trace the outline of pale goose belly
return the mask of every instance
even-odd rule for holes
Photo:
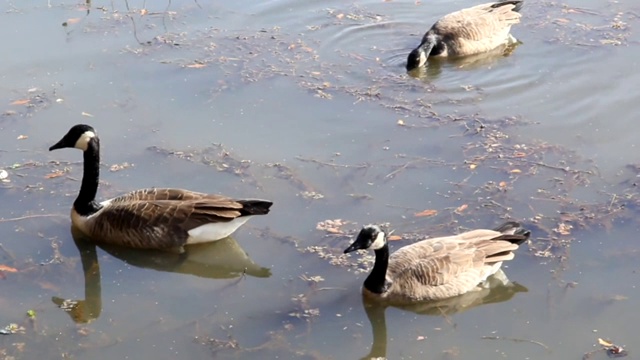
[[[188,244],[195,244],[209,242],[222,239],[227,237],[237,230],[241,226],[247,222],[252,216],[242,216],[234,219],[228,222],[221,222],[202,225],[188,231],[189,237],[186,242]]]

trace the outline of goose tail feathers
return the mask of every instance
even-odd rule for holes
[[[527,241],[530,235],[530,231],[522,227],[521,227],[520,223],[513,221],[506,222],[495,229],[494,230],[503,234],[493,240],[503,240],[508,241],[514,244],[519,245]]]
[[[264,215],[268,214],[273,203],[273,202],[265,200],[258,200],[252,199],[254,200],[238,200],[237,202],[243,205],[242,210],[240,208],[241,216],[260,215]]]

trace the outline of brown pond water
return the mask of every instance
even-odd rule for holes
[[[597,338],[608,338],[635,354],[640,302],[636,175],[640,75],[638,34],[640,5],[600,0],[557,2],[527,1],[522,22],[512,32],[523,43],[506,56],[499,53],[453,61],[432,62],[418,79],[404,72],[405,56],[429,25],[441,15],[476,3],[467,0],[453,1],[269,2],[123,1],[64,2],[53,1],[0,2],[0,32],[4,37],[0,74],[0,168],[9,176],[0,185],[0,264],[17,270],[0,272],[0,328],[16,322],[25,332],[0,337],[0,359],[358,359],[368,355],[396,359],[576,359],[597,348]],[[182,256],[95,247],[71,235],[68,214],[82,175],[79,151],[46,151],[75,123],[89,123],[97,128],[103,145],[101,199],[141,187],[174,187],[275,200],[272,214],[253,219],[230,239],[190,249]],[[364,306],[359,292],[372,256],[340,256],[360,224],[386,221],[405,239],[391,243],[394,249],[418,237],[497,225],[504,218],[520,219],[533,230],[533,238],[504,269],[513,285],[434,307],[376,309]],[[342,236],[315,229],[319,221],[345,219]],[[436,210],[433,216],[415,217],[422,210]],[[594,352],[591,359],[606,359],[605,352]],[[28,319],[27,310],[36,310],[36,319]]]

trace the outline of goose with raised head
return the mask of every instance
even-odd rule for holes
[[[479,289],[488,278],[499,270],[503,261],[513,260],[515,249],[529,238],[530,232],[524,229],[516,222],[508,222],[493,230],[478,229],[451,236],[427,239],[400,248],[390,256],[387,235],[381,227],[376,225],[367,225],[363,227],[356,239],[343,253],[347,253],[362,249],[373,249],[375,253],[375,261],[371,272],[364,282],[363,291],[365,296],[385,301],[394,304],[405,304],[423,301],[432,301],[446,299]]]
[[[523,0],[509,0],[483,4],[457,11],[446,15],[440,19],[425,33],[419,46],[409,54],[406,67],[410,71],[423,65],[427,62],[428,57],[454,57],[471,55],[489,51],[503,45],[515,44],[517,41],[510,33],[511,26],[520,22],[521,15],[519,12],[523,4]]]
[[[164,188],[153,188],[138,190],[98,203],[95,199],[99,181],[100,143],[96,131],[91,126],[80,124],[72,127],[64,137],[49,149],[50,151],[63,148],[77,148],[84,152],[84,165],[82,182],[79,193],[73,204],[71,215],[72,224],[83,233],[96,242],[145,249],[167,249],[180,248],[184,245],[214,241],[227,237],[254,215],[264,215],[269,213],[272,202],[264,200],[237,200],[220,195],[200,193],[182,189]]]

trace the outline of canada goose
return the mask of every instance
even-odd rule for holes
[[[370,274],[364,282],[363,293],[369,297],[399,304],[416,302],[441,300],[460,295],[476,289],[491,275],[497,272],[503,262],[514,258],[514,250],[529,237],[530,232],[524,229],[516,222],[507,222],[494,230],[482,229],[469,231],[458,235],[428,239],[400,248],[390,257],[386,233],[378,225],[365,225],[356,239],[343,253],[348,253],[356,250],[372,248],[375,252],[375,262]]]
[[[501,45],[514,43],[517,41],[510,33],[511,26],[520,22],[520,11],[524,0],[510,0],[491,3],[487,3],[450,13],[439,19],[423,37],[420,45],[409,54],[406,67],[410,71],[425,64],[428,57],[451,57],[471,55],[491,50]]]
[[[272,202],[263,200],[236,200],[219,195],[201,193],[180,189],[151,188],[134,191],[99,203],[95,201],[99,180],[100,144],[95,130],[91,126],[80,124],[72,127],[64,137],[49,149],[50,151],[63,148],[76,148],[84,151],[84,167],[81,188],[71,210],[72,224],[93,240],[102,243],[147,249],[179,249],[184,245],[214,241],[227,237],[243,224],[253,215],[263,215],[268,213]]]

